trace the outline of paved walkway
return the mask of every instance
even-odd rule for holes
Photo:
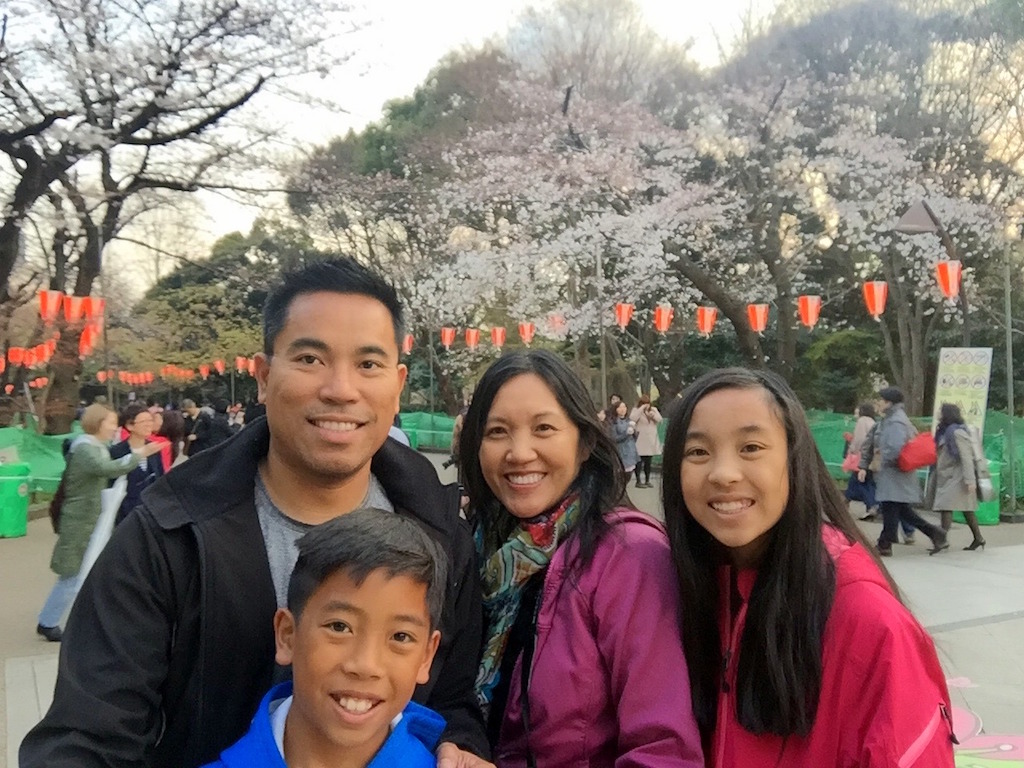
[[[1024,768],[1024,525],[984,528],[989,545],[983,552],[965,552],[958,549],[970,541],[970,533],[962,526],[954,526],[951,551],[929,558],[924,544],[896,547],[895,556],[886,561],[913,611],[934,636],[953,696],[956,731],[962,742],[956,757],[959,768]],[[56,648],[35,635],[36,615],[56,577],[47,569],[54,539],[48,519],[31,521],[27,537],[0,541],[0,651],[5,671],[0,686],[0,757],[9,768],[17,766],[17,744],[50,704],[57,665]],[[658,489],[630,489],[633,500],[641,509],[658,514]],[[872,538],[878,535],[878,524],[863,524]],[[445,480],[454,480],[454,470],[438,470]],[[434,457],[436,466],[444,456]]]

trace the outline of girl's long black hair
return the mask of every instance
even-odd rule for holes
[[[535,374],[545,382],[580,433],[580,450],[589,449],[589,456],[583,463],[571,488],[580,492],[580,516],[572,534],[578,543],[571,566],[576,574],[590,562],[599,541],[609,527],[603,515],[617,506],[632,506],[626,496],[624,473],[614,444],[597,419],[595,409],[586,388],[576,373],[558,356],[545,350],[526,350],[507,353],[488,368],[477,385],[463,423],[460,446],[464,485],[483,537],[484,557],[490,555],[505,543],[518,521],[502,507],[484,478],[479,459],[485,424],[494,400],[501,387],[511,379],[524,374]]]
[[[821,527],[824,521],[839,529],[850,542],[860,542],[870,553],[874,551],[854,522],[817,449],[801,404],[784,379],[770,372],[733,368],[707,373],[686,388],[665,439],[662,500],[672,553],[679,581],[681,630],[689,672],[694,712],[705,738],[715,730],[719,687],[723,670],[723,640],[718,627],[719,603],[718,567],[726,563],[723,547],[692,517],[683,499],[680,474],[687,432],[696,405],[707,395],[721,389],[762,389],[782,422],[787,434],[789,496],[783,515],[773,529],[749,599],[737,666],[736,715],[741,725],[753,734],[807,735],[814,724],[823,676],[823,636],[835,594],[835,566],[823,543]],[[898,597],[898,591],[876,554],[874,558]]]

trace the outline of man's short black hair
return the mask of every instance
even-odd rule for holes
[[[390,577],[403,575],[427,586],[427,605],[432,629],[439,627],[447,582],[447,557],[437,542],[417,523],[396,513],[373,509],[358,509],[316,526],[297,541],[299,555],[289,583],[287,605],[297,621],[313,592],[334,573],[343,571],[359,586],[373,571],[384,569]]]
[[[282,283],[271,291],[264,306],[263,319],[264,353],[268,356],[272,354],[276,338],[286,324],[289,309],[295,298],[301,295],[323,291],[366,296],[380,301],[391,314],[397,346],[401,346],[403,331],[402,309],[395,288],[379,275],[350,257],[340,257],[314,262],[285,274]]]

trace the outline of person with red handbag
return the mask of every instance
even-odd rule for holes
[[[899,461],[902,448],[918,434],[904,410],[904,395],[898,387],[886,387],[879,391],[878,405],[883,415],[875,430],[875,437],[871,445],[862,452],[858,478],[862,482],[866,479],[868,466],[875,453],[879,453],[880,465],[875,475],[876,495],[883,517],[883,528],[877,543],[879,555],[892,556],[892,544],[898,542],[898,526],[901,519],[921,531],[933,542],[928,554],[936,554],[949,548],[946,532],[923,519],[910,505],[922,502],[921,486],[915,471],[901,471]]]

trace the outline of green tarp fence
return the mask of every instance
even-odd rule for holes
[[[52,492],[56,489],[64,464],[61,448],[66,435],[54,436],[39,435],[31,428],[12,427],[0,429],[0,457],[7,461],[22,462],[30,466],[29,487],[32,492]],[[831,474],[839,481],[847,477],[841,470],[846,432],[852,432],[855,418],[830,412],[811,410],[808,416],[813,436]],[[447,452],[450,448],[454,417],[439,413],[410,412],[401,414],[401,424],[414,448]],[[988,411],[983,441],[985,454],[989,460],[994,485],[999,489],[1005,461],[1005,438],[1012,422],[1005,413]],[[1015,451],[1014,471],[1019,496],[1024,494],[1024,478],[1021,471],[1024,461],[1024,419],[1012,419]],[[979,518],[984,522],[998,522],[998,501],[980,505]],[[914,420],[919,429],[930,429],[930,421],[926,418]],[[659,430],[663,440],[667,422],[662,421]],[[70,436],[80,434],[80,429],[76,423]],[[16,459],[8,450],[13,448]]]
[[[65,439],[82,433],[76,422],[71,434],[54,436],[39,435],[33,429],[17,428],[0,428],[0,453],[8,463],[17,462],[26,464],[30,467],[29,482],[30,493],[41,492],[53,493],[56,489],[65,465],[62,452],[62,444]]]

